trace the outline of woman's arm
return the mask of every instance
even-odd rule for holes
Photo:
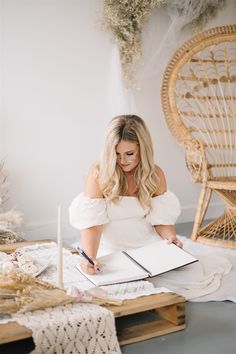
[[[98,225],[100,226],[95,226],[82,230],[81,231],[81,244],[82,248],[86,253],[93,261],[94,262],[94,266],[84,259],[81,263],[81,268],[87,273],[92,274],[96,274],[98,267],[99,269],[99,265],[96,259],[97,253],[99,246],[101,236],[103,227],[102,225]]]
[[[155,225],[154,227],[156,232],[164,239],[167,239],[169,243],[173,243],[180,247],[182,247],[182,242],[177,238],[176,233],[174,226],[175,225]],[[158,195],[164,194],[167,190],[167,186],[166,179],[164,173],[160,167],[158,166],[156,166],[156,172],[159,178],[160,182],[159,186],[157,191]]]
[[[175,229],[173,225],[155,225],[154,227],[156,231],[163,239],[167,239],[169,243],[173,243],[177,245],[178,247],[182,247],[182,242],[177,238]]]
[[[86,253],[94,262],[94,266],[87,261],[88,260],[83,260],[81,264],[81,268],[87,273],[92,274],[96,274],[99,265],[96,259],[97,254],[103,229],[103,225],[97,225],[81,230],[81,244],[82,248]],[[90,169],[88,173],[85,177],[84,186],[84,193],[86,197],[93,198],[104,198],[98,184],[98,169],[94,164]]]

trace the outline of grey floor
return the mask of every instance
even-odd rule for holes
[[[137,354],[141,353],[150,354],[156,353],[161,354],[206,354],[210,353],[219,354],[236,354],[236,305],[228,302],[211,302],[209,303],[188,303],[186,310],[186,320],[187,328],[184,330],[141,342],[130,345],[122,346],[122,354]]]
[[[229,302],[222,302],[194,303],[188,302],[186,308],[186,324],[187,326],[185,330],[129,345],[123,346],[121,348],[123,354],[200,354],[206,354],[210,353],[219,354],[236,354],[236,304]],[[33,344],[32,340],[27,340],[0,346],[0,354],[17,354],[30,353],[33,349]],[[177,233],[186,236],[190,236],[192,227],[192,223],[185,223],[176,226]]]

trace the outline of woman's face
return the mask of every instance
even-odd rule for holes
[[[121,140],[117,145],[116,147],[117,163],[121,168],[124,172],[130,172],[134,169],[136,168],[140,161],[140,155],[139,146],[135,143],[123,140]]]

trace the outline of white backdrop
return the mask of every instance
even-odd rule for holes
[[[110,34],[99,27],[101,16],[102,0],[0,0],[0,59],[1,63],[0,78],[0,102],[1,106],[0,135],[0,159],[4,160],[9,178],[10,190],[7,208],[16,208],[24,214],[24,230],[28,239],[55,237],[57,205],[61,203],[63,210],[63,226],[66,243],[71,242],[79,233],[68,224],[68,207],[73,197],[81,191],[83,183],[83,176],[89,165],[98,158],[105,126],[114,115],[122,113],[136,113],[143,117],[150,129],[154,144],[157,163],[164,169],[170,189],[174,191],[180,199],[183,210],[178,222],[193,220],[200,187],[193,184],[185,165],[183,150],[174,140],[167,129],[160,103],[160,85],[164,67],[177,46],[191,34],[176,32],[176,38],[168,37],[172,30],[170,18],[164,9],[154,11],[143,34],[144,42],[144,60],[141,72],[141,90],[130,92],[124,91],[120,82],[119,67],[117,60],[117,51]],[[209,22],[208,27],[216,25],[234,22],[234,14],[230,3],[213,21]],[[208,217],[215,215],[222,207],[216,198]]]

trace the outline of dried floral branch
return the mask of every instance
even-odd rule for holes
[[[7,199],[7,195],[8,191],[7,186],[7,177],[4,170],[4,164],[0,162],[0,244],[7,244],[12,243],[19,242],[23,241],[22,235],[20,232],[16,231],[16,229],[22,222],[22,215],[20,212],[13,210],[6,212],[2,212],[2,207],[4,203]]]
[[[136,67],[142,56],[141,39],[141,32],[144,24],[154,7],[164,2],[164,0],[104,0],[103,19],[103,23],[104,27],[112,31],[113,34],[119,48],[123,78],[125,85],[127,88],[133,85],[135,77]]]

